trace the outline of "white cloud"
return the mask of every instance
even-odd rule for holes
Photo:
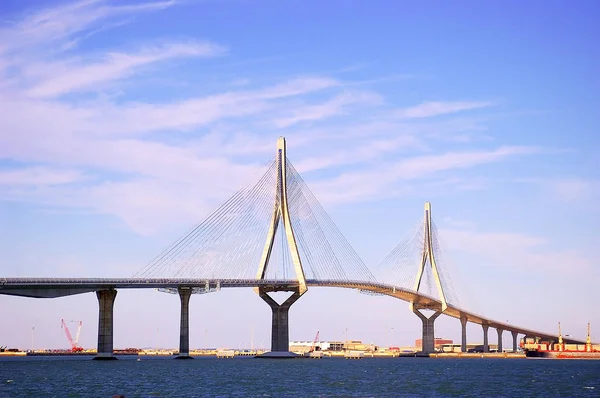
[[[270,99],[293,96],[303,94],[309,92],[316,91],[338,86],[340,83],[335,79],[323,77],[306,77],[308,78],[294,79],[281,83],[262,92],[259,98],[264,99]]]
[[[523,269],[534,269],[540,272],[557,271],[564,271],[565,264],[569,264],[569,269],[573,271],[581,271],[591,268],[591,261],[575,250],[560,250],[547,239],[542,237],[518,233],[496,232],[486,232],[474,230],[440,229],[440,233],[444,240],[452,250],[474,255],[484,260],[477,263],[483,266]]]
[[[165,9],[176,3],[172,1],[140,2],[136,4],[126,5],[100,0],[89,0],[58,5],[19,16],[16,20],[3,24],[0,28],[0,90],[24,94],[27,86],[31,95],[43,97],[59,95],[78,90],[86,90],[99,83],[104,83],[130,75],[134,69],[163,60],[186,56],[215,56],[224,50],[218,46],[207,42],[168,42],[162,45],[147,46],[129,53],[110,51],[106,54],[81,52],[76,56],[65,57],[83,40],[104,30],[114,28],[134,20],[130,17],[143,13]],[[114,19],[128,17],[128,21]]]
[[[0,170],[0,185],[17,186],[57,185],[63,184],[67,184],[76,182],[80,182],[85,179],[83,173],[77,170],[55,170],[44,167],[31,167],[14,170]]]
[[[137,4],[113,6],[104,0],[84,0],[78,2],[70,3],[39,10],[24,16],[19,20],[0,29],[0,54],[4,52],[15,51],[21,52],[34,46],[50,46],[54,51],[61,48],[61,42],[68,42],[72,40],[72,36],[94,27],[99,23],[114,17],[132,15],[142,12],[147,12],[161,10],[174,5],[175,1],[142,2]],[[45,52],[48,48],[42,48]]]
[[[400,162],[392,167],[394,174],[404,179],[416,179],[436,172],[453,169],[460,169],[467,168],[482,164],[498,162],[510,156],[532,154],[540,151],[540,149],[535,147],[501,147],[495,150],[487,151],[453,152],[440,155],[433,155],[410,158]]]
[[[212,43],[170,43],[165,45],[148,48],[132,53],[107,53],[102,61],[96,62],[78,62],[74,60],[61,61],[60,63],[42,66],[38,65],[36,69],[46,71],[53,70],[54,73],[33,86],[27,93],[34,97],[48,97],[95,88],[100,84],[124,78],[132,74],[141,67],[169,59],[183,57],[209,57],[221,54],[224,49]]]
[[[401,134],[396,137],[381,139],[374,138],[362,144],[352,148],[328,146],[326,153],[320,156],[312,156],[295,163],[296,169],[301,173],[352,164],[366,163],[377,159],[387,154],[392,154],[400,152],[405,152],[411,149],[422,148],[422,143],[412,135],[408,134]]]
[[[381,96],[373,93],[360,92],[356,93],[345,92],[336,96],[330,100],[324,103],[316,105],[308,105],[297,107],[291,110],[291,116],[286,116],[282,118],[276,119],[273,122],[276,127],[283,128],[288,127],[303,121],[314,121],[345,113],[346,108],[353,105],[376,105],[382,102]]]
[[[410,119],[411,118],[427,118],[436,116],[449,114],[486,107],[493,105],[491,102],[462,102],[425,102],[413,107],[406,108],[395,111],[395,117]]]
[[[421,121],[401,120],[391,115],[381,95],[370,91],[348,91],[353,82],[343,82],[328,76],[311,75],[268,80],[256,79],[244,68],[244,79],[237,85],[228,84],[220,91],[146,101],[126,91],[136,87],[138,73],[145,72],[148,79],[163,78],[160,62],[187,57],[210,57],[222,54],[223,48],[208,41],[173,41],[141,42],[133,52],[107,49],[105,53],[88,53],[83,46],[86,37],[123,24],[118,18],[170,7],[174,2],[149,2],[126,5],[97,0],[74,3],[36,12],[0,30],[0,39],[10,39],[0,52],[0,159],[8,159],[18,165],[0,173],[1,198],[74,208],[118,216],[142,234],[168,224],[197,218],[226,195],[250,179],[259,168],[258,162],[272,158],[276,136],[286,134],[298,171],[327,171],[315,185],[320,199],[337,202],[368,200],[375,197],[405,194],[413,189],[412,184],[447,170],[457,170],[500,161],[510,156],[532,153],[531,148],[503,147],[491,150],[455,151],[440,155],[433,147],[443,139],[435,134],[456,135],[482,127],[469,120]],[[477,102],[425,103],[405,111],[406,118],[423,117],[486,106]],[[318,127],[311,130],[294,130],[305,120]],[[368,108],[376,111],[377,119],[361,111]],[[345,115],[332,125],[330,118],[337,115]],[[107,89],[119,93],[118,97],[105,94]],[[335,167],[346,168],[341,175]],[[88,95],[74,97],[73,93]]]
[[[341,202],[352,202],[384,197],[391,197],[411,191],[413,182],[430,177],[444,171],[464,169],[486,164],[499,162],[511,156],[524,155],[539,152],[540,148],[530,147],[501,147],[494,150],[483,151],[455,152],[433,155],[414,156],[395,162],[384,162],[378,163],[369,168],[365,168],[359,171],[343,173],[336,178],[315,184],[320,196],[328,201]]]
[[[557,196],[564,202],[575,202],[581,200],[586,200],[595,197],[600,196],[600,184],[596,181],[577,178],[566,178],[552,181],[551,182],[552,189]]]

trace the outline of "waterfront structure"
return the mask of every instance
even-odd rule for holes
[[[436,337],[435,339],[434,337],[434,350],[439,350],[442,346],[447,345],[453,345],[453,340],[440,338]],[[422,338],[420,339],[416,339],[415,342],[415,346],[419,352],[423,350],[423,340]]]
[[[484,345],[481,343],[466,343],[466,350],[462,350],[462,344],[448,343],[450,344],[443,344],[436,346],[436,351],[440,352],[455,353],[465,352],[472,353],[484,353]],[[488,344],[488,352],[503,352],[498,350],[498,344]],[[516,351],[510,351],[513,352],[518,352]]]
[[[311,351],[313,349],[320,351],[344,351],[344,343],[340,341],[307,341],[289,341],[289,347],[290,351],[297,353],[302,353]]]
[[[435,350],[434,321],[441,313],[460,320],[462,331],[461,350],[467,351],[466,330],[467,321],[481,325],[483,330],[483,351],[489,351],[488,328],[496,328],[498,336],[498,349],[502,351],[502,332],[512,332],[513,350],[517,349],[518,334],[556,341],[557,336],[493,320],[466,310],[451,298],[439,263],[436,230],[432,220],[430,202],[425,203],[425,214],[418,237],[420,256],[415,284],[407,286],[384,277],[377,280],[342,235],[287,158],[285,139],[281,136],[277,143],[277,155],[259,181],[239,191],[213,213],[170,247],[132,278],[0,278],[0,294],[39,298],[49,298],[95,292],[99,302],[98,346],[96,359],[113,359],[113,310],[118,289],[155,288],[179,295],[181,304],[179,353],[182,358],[189,358],[189,307],[191,295],[215,292],[222,288],[252,287],[272,309],[272,328],[271,351],[284,356],[289,355],[288,320],[290,306],[310,287],[335,287],[355,289],[364,292],[390,296],[408,302],[412,310],[422,321],[422,351],[427,353]],[[412,246],[393,250],[387,258],[394,270],[405,267],[397,258],[402,256],[403,250],[412,251]],[[281,271],[273,262],[273,250],[280,250],[291,265],[293,278],[283,264]],[[433,277],[439,298],[422,292],[423,281]],[[268,292],[293,292],[282,304],[277,303]],[[277,233],[282,234],[282,247],[276,249]],[[577,339],[564,339],[567,344],[583,343]],[[434,312],[427,317],[422,310]]]
[[[370,352],[374,352],[378,350],[378,348],[375,344],[363,343],[362,341],[358,340],[351,340],[344,342],[343,350],[347,351],[355,351]]]

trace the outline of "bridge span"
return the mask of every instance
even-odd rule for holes
[[[430,202],[425,202],[424,217],[411,239],[400,242],[381,263],[383,272],[376,277],[353,249],[287,158],[285,138],[279,137],[276,155],[259,181],[242,188],[216,210],[158,256],[132,278],[0,278],[0,294],[37,298],[49,298],[95,292],[99,301],[98,358],[113,358],[113,308],[118,289],[156,288],[179,294],[181,302],[180,327],[180,357],[189,357],[189,301],[192,294],[209,292],[225,288],[252,288],[272,309],[271,350],[274,356],[294,356],[289,351],[288,313],[291,305],[311,287],[337,287],[390,296],[408,302],[411,310],[422,320],[422,352],[429,353],[435,350],[434,320],[442,314],[461,320],[461,350],[466,351],[467,344],[466,327],[469,322],[481,325],[483,332],[483,351],[489,351],[488,328],[495,328],[498,335],[498,350],[502,350],[502,335],[504,331],[513,333],[513,350],[517,349],[517,335],[555,341],[559,339],[554,333],[545,333],[497,321],[460,308],[449,277],[445,272],[436,226],[433,222]],[[292,295],[282,303],[277,303],[268,293],[291,290]],[[571,338],[565,339],[569,343],[584,343]],[[432,296],[432,286],[436,287],[438,298]]]
[[[224,288],[260,288],[266,292],[285,291],[298,291],[299,285],[297,280],[220,279],[160,278],[0,278],[0,294],[33,298],[55,298],[93,292],[97,292],[100,306],[99,322],[99,356],[102,348],[101,339],[109,340],[112,348],[112,306],[117,289],[170,289],[174,292],[187,292],[206,293]],[[419,308],[442,313],[442,302],[438,299],[403,287],[377,282],[326,280],[306,279],[306,285],[310,287],[333,287],[351,289],[393,297],[415,305]],[[448,304],[443,314],[460,320],[462,327],[462,346],[466,349],[466,322],[482,325],[484,335],[484,351],[489,347],[487,333],[489,327],[495,328],[498,332],[499,351],[502,349],[502,335],[504,331],[511,333],[513,338],[513,350],[517,350],[517,336],[522,335],[552,341],[559,339],[557,335],[520,327],[497,321]],[[109,308],[105,305],[106,297],[99,292],[114,292]],[[184,307],[182,305],[182,318],[188,319],[189,293]],[[189,325],[186,321],[181,327],[180,335],[189,336]],[[564,338],[565,343],[584,344],[583,340]],[[110,330],[100,324],[110,318]],[[113,353],[104,352],[108,357]],[[430,330],[433,334],[433,324]]]

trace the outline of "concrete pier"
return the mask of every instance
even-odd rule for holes
[[[435,344],[434,323],[435,319],[443,312],[437,311],[432,314],[429,318],[424,315],[420,312],[418,308],[413,307],[413,311],[422,321],[422,353],[430,353],[435,352]]]
[[[489,348],[488,333],[489,326],[487,323],[483,323],[485,324],[482,324],[483,332],[483,352],[485,353],[489,352]]]
[[[297,355],[289,351],[289,310],[291,306],[301,295],[299,291],[296,291],[280,305],[262,289],[259,289],[259,296],[272,308],[272,326],[271,353],[262,354],[261,357],[276,357],[280,358],[289,357],[296,357]]]
[[[467,352],[467,335],[466,330],[468,318],[463,314],[462,313],[460,317],[461,327],[461,352]]]
[[[504,330],[499,328],[496,328],[498,337],[497,342],[497,352],[503,352],[503,344],[502,335]]]
[[[109,290],[101,290],[96,292],[99,304],[98,342],[97,349],[97,355],[92,359],[99,360],[107,360],[118,359],[113,356],[113,311],[114,303],[117,293],[113,288]]]
[[[513,352],[516,352],[518,347],[517,344],[517,342],[518,332],[514,331],[512,331],[513,347]]]
[[[189,303],[191,296],[192,292],[191,288],[183,287],[178,289],[181,304],[180,323],[180,332],[179,355],[174,359],[193,359],[189,354]]]

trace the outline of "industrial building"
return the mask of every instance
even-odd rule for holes
[[[289,344],[290,351],[297,353],[302,353],[316,350],[317,351],[355,351],[374,352],[378,350],[378,346],[371,344],[366,344],[359,340],[349,340],[344,342],[338,341],[291,341]]]
[[[314,346],[314,350],[321,351],[344,351],[344,343],[337,341],[291,341],[289,344],[290,351],[297,353],[302,353],[311,351]]]
[[[453,344],[453,340],[436,337],[434,340],[434,347],[437,351],[438,350],[444,345],[451,345]],[[422,349],[422,339],[416,339],[415,342],[415,346],[417,351],[421,351]]]

